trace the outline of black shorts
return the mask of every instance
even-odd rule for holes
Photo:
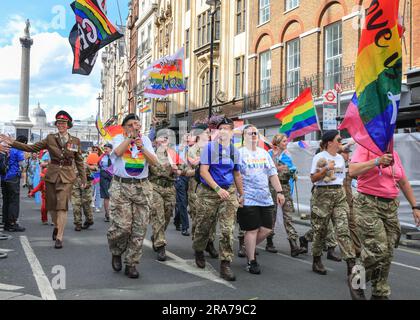
[[[108,199],[110,198],[109,191],[112,179],[112,177],[110,176],[106,176],[103,174],[101,174],[100,181],[100,197],[103,199]]]
[[[274,205],[265,207],[261,206],[244,206],[243,208],[239,208],[237,213],[238,215],[238,219],[241,230],[248,231],[254,230],[263,227],[270,229],[272,229],[273,218],[273,214],[275,209]]]

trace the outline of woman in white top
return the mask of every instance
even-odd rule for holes
[[[274,205],[269,188],[269,180],[277,193],[277,203],[282,206],[285,200],[279,179],[277,175],[277,170],[271,157],[264,149],[257,147],[259,137],[257,128],[253,125],[249,125],[244,128],[243,135],[244,146],[239,150],[241,162],[240,168],[243,182],[244,194],[244,206],[238,210],[238,216],[241,229],[245,231],[245,247],[248,259],[248,263],[247,270],[251,273],[256,274],[260,274],[260,269],[255,257],[255,247],[260,243],[272,232],[272,217],[274,209]]]

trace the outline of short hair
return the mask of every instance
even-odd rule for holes
[[[20,142],[21,143],[27,144],[28,140],[28,138],[26,136],[22,135],[21,135],[17,137],[16,141]]]

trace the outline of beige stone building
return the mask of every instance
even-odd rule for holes
[[[339,110],[342,116],[354,91],[354,66],[356,61],[362,14],[371,1],[367,0],[324,0],[320,1],[306,0],[249,0],[249,35],[247,64],[249,69],[248,76],[248,94],[244,102],[245,106],[241,118],[257,125],[267,137],[271,137],[278,131],[279,123],[273,116],[285,105],[292,100],[306,87],[311,87],[313,96],[317,98],[315,102],[319,118],[322,124],[322,101],[320,97],[324,90],[334,88],[335,84],[340,83],[343,90]],[[405,44],[407,51],[403,50],[403,74],[415,67],[420,67],[419,26],[413,26],[414,18],[419,16],[420,10],[419,0],[408,1],[400,0],[400,13],[404,14]],[[313,134],[306,137],[313,139],[317,137]]]

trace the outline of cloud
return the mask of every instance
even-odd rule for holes
[[[90,76],[71,75],[73,55],[68,39],[55,32],[41,32],[48,27],[39,23],[34,23],[34,43],[31,50],[30,106],[30,110],[40,103],[47,113],[47,120],[52,121],[57,111],[63,109],[69,111],[75,119],[83,119],[96,114],[97,103],[96,98],[101,89],[100,79],[101,67],[101,59],[97,59],[97,63]],[[21,47],[19,38],[24,27],[24,19],[16,15],[7,25],[9,30],[15,32],[11,43],[0,47],[0,61],[4,62],[1,67],[0,80],[0,111],[2,115],[2,121],[14,120],[18,116],[21,58]]]

